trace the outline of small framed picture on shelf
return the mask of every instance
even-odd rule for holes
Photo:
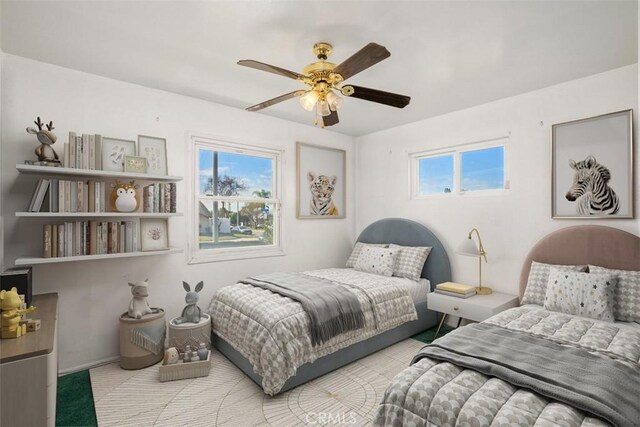
[[[167,139],[142,135],[138,135],[138,156],[143,157],[147,159],[147,173],[155,175],[168,175],[167,160],[167,151],[166,140]]]
[[[138,173],[147,174],[147,160],[145,157],[133,156],[125,156],[124,161],[124,172]]]
[[[140,238],[142,251],[150,251],[167,250],[169,249],[168,228],[168,219],[152,219],[142,218],[140,221],[140,230],[141,234]]]
[[[123,172],[124,170],[124,162],[125,156],[135,156],[136,152],[136,142],[134,141],[113,138],[103,137],[102,142],[101,161],[102,159],[102,170],[106,171]]]

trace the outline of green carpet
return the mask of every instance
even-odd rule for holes
[[[426,343],[431,343],[434,339],[435,333],[438,327],[434,327],[413,336],[410,338]],[[440,337],[445,335],[456,328],[451,327],[447,325],[443,325],[438,336]]]
[[[97,426],[97,420],[96,416],[89,372],[88,370],[78,372],[66,375],[58,378],[57,391],[56,426]]]

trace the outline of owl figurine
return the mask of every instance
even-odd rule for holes
[[[136,189],[140,187],[133,180],[128,183],[121,183],[116,180],[116,184],[112,184],[112,190],[110,198],[110,203],[112,211],[123,212],[133,212],[137,210],[139,205],[138,195]]]

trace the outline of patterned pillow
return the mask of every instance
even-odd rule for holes
[[[592,273],[599,273],[612,274],[618,277],[618,281],[614,293],[614,316],[616,320],[625,321],[632,321],[640,323],[640,271],[613,270],[602,267],[589,265],[589,271]]]
[[[354,268],[357,260],[363,248],[368,246],[371,247],[388,247],[388,244],[372,244],[368,243],[356,242],[356,243],[350,256],[346,263],[345,267],[350,268]]]
[[[581,265],[576,266],[572,265],[558,265],[546,264],[534,261],[532,261],[531,267],[525,291],[522,300],[522,304],[529,304],[544,305],[544,301],[546,292],[546,288],[549,276],[549,272],[552,267],[567,271],[582,272],[586,271],[587,265]]]
[[[411,247],[392,244],[388,248],[398,249],[399,251],[393,273],[393,276],[408,278],[415,281],[419,280],[426,260],[432,248],[430,247]]]
[[[390,248],[368,246],[363,248],[359,255],[354,268],[359,271],[366,272],[389,277],[392,276],[398,252],[398,250]]]
[[[615,275],[566,271],[555,268],[551,268],[545,297],[544,308],[548,310],[581,316],[609,322],[614,322],[613,306],[614,292],[617,280]]]

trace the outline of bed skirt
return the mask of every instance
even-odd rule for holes
[[[350,363],[410,337],[432,327],[437,324],[437,313],[428,309],[426,301],[415,304],[418,319],[389,330],[317,359],[312,363],[307,363],[298,368],[296,375],[288,379],[278,394],[292,389],[297,386],[335,370]],[[262,388],[262,377],[254,372],[253,367],[247,358],[246,358],[230,344],[212,332],[212,342],[215,348],[224,355],[258,385]],[[411,362],[407,359],[407,365]]]

